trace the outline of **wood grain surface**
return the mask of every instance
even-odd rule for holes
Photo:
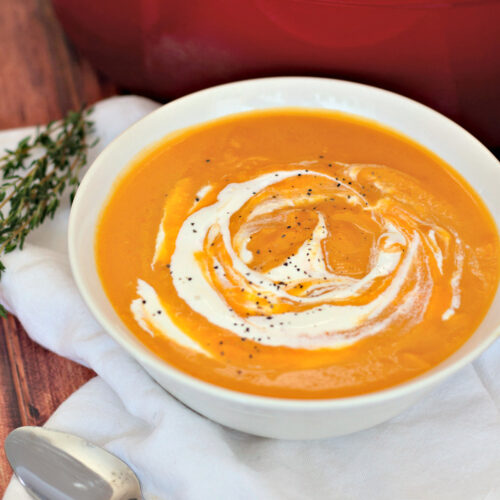
[[[60,118],[70,109],[76,109],[84,102],[89,104],[117,92],[114,86],[96,75],[87,62],[76,54],[66,39],[56,19],[49,0],[0,0],[0,129],[43,123]],[[50,352],[31,341],[17,320],[11,316],[0,321],[0,496],[1,498],[12,473],[4,455],[3,444],[6,435],[13,429],[22,425],[41,425],[68,396],[94,375],[91,371]]]

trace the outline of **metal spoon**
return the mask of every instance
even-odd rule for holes
[[[9,434],[5,442],[5,449],[8,460],[20,482],[36,500],[142,500],[140,484],[135,474],[124,462],[105,450],[76,436],[43,428],[26,426],[16,429]]]

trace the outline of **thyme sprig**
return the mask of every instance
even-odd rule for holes
[[[26,238],[30,232],[43,223],[48,217],[53,218],[60,204],[62,196],[68,186],[71,190],[69,199],[72,203],[79,183],[79,171],[86,164],[88,149],[96,143],[89,144],[89,138],[94,130],[94,123],[89,119],[92,109],[81,109],[77,111],[70,111],[63,120],[49,123],[46,127],[37,130],[33,136],[26,137],[19,142],[15,150],[6,150],[4,155],[0,157],[1,182],[0,189],[0,257],[16,249],[22,249]],[[6,310],[0,305],[0,316],[6,316]],[[5,267],[0,259],[0,278]]]

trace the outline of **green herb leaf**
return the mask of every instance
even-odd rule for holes
[[[22,249],[26,236],[48,217],[52,218],[60,204],[61,198],[67,186],[71,185],[70,201],[73,200],[78,184],[78,175],[81,168],[86,164],[88,148],[96,144],[97,138],[89,145],[89,137],[94,131],[94,123],[88,119],[93,109],[82,108],[78,111],[70,111],[63,120],[49,123],[45,128],[38,128],[33,136],[23,138],[18,144],[16,150],[6,150],[0,160],[1,183],[0,188],[0,256],[16,249]],[[7,315],[5,308],[0,305],[0,318]],[[0,276],[5,269],[0,259]]]

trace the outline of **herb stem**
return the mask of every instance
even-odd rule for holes
[[[71,186],[70,201],[73,200],[79,182],[78,175],[80,168],[87,163],[88,137],[93,131],[93,124],[88,118],[92,110],[82,109],[78,111],[70,111],[62,121],[49,123],[45,128],[37,130],[34,136],[25,138],[19,142],[15,150],[8,150],[0,159],[0,171],[3,177],[0,186],[0,255],[18,249],[22,249],[26,237],[34,229],[43,223],[47,217],[52,218],[60,204],[61,198],[67,187]],[[6,316],[6,310],[0,305],[0,316]],[[0,276],[5,268],[0,259]]]

